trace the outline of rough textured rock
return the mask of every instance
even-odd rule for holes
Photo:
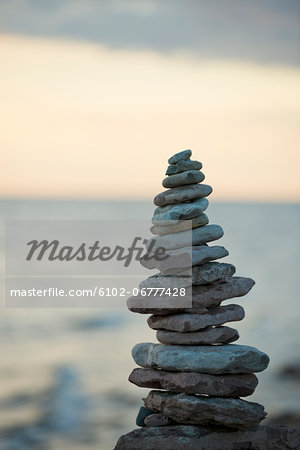
[[[211,186],[207,185],[200,183],[202,184],[193,184],[169,189],[160,193],[155,196],[154,200],[154,204],[158,206],[165,206],[165,205],[181,203],[193,200],[200,198],[207,197],[213,190]]]
[[[145,426],[145,418],[149,415],[153,414],[153,411],[143,406],[141,406],[138,412],[136,419],[136,425],[141,427]]]
[[[258,426],[261,421],[265,418],[266,414],[262,405],[244,400],[239,399],[210,397],[190,395],[183,393],[173,393],[158,391],[150,391],[145,401],[145,406],[153,411],[160,412],[177,423],[186,424],[213,425],[219,425],[241,429],[246,429]]]
[[[148,343],[139,343],[134,346],[132,350],[132,356],[136,364],[143,367],[156,368],[169,371],[176,371],[195,372],[213,374],[238,373],[246,373],[261,372],[267,368],[269,361],[269,357],[264,353],[251,346],[232,344],[228,344],[220,346],[191,346],[167,345]]]
[[[253,429],[247,430],[230,430],[220,427],[210,427],[187,425],[175,425],[161,428],[149,427],[134,430],[126,435],[121,436],[114,450],[219,450],[243,450],[247,449],[258,450],[298,450],[300,447],[300,429],[290,427],[263,425]]]
[[[199,198],[201,199],[194,200],[189,203],[181,203],[173,205],[169,205],[156,208],[151,222],[155,225],[163,225],[161,226],[169,225],[173,225],[180,220],[184,220],[191,219],[198,216],[205,211],[208,206],[208,200],[205,198]]]
[[[185,160],[181,160],[175,164],[169,166],[166,171],[166,175],[171,175],[184,172],[184,171],[191,170],[200,170],[202,167],[202,163],[198,161]]]
[[[168,259],[160,260],[156,258],[149,259],[141,258],[140,263],[145,267],[149,269],[157,268],[159,270],[164,274],[166,274],[175,268],[177,271],[181,268],[190,267],[194,265],[200,265],[210,261],[222,258],[228,256],[228,251],[224,247],[216,246],[201,245],[199,246],[194,246],[171,250],[166,251],[165,255]]]
[[[191,246],[192,245],[201,245],[221,238],[224,234],[223,230],[219,225],[211,224],[184,231],[179,232],[153,238],[148,240],[147,244],[147,248],[151,247],[152,251],[160,247],[167,249],[173,249]]]
[[[170,270],[171,274],[160,273],[153,275],[142,281],[139,285],[139,289],[148,288],[170,288],[188,287],[200,285],[204,285],[223,279],[230,277],[235,273],[235,268],[232,264],[213,262],[209,262],[202,265],[189,267],[184,272],[181,268]],[[165,260],[166,264],[169,260]]]
[[[193,286],[202,285],[208,284],[218,280],[223,279],[230,277],[235,273],[236,269],[232,264],[215,262],[208,262],[201,265],[196,265],[192,267],[192,282]],[[180,273],[181,276],[184,273]],[[189,271],[187,275],[191,272]]]
[[[206,225],[210,222],[206,214],[203,213],[198,216],[194,218],[187,220],[183,220],[175,224],[167,226],[152,226],[150,229],[151,233],[156,235],[163,236],[170,233],[174,233],[187,230],[191,230],[191,229]]]
[[[159,427],[169,425],[172,421],[160,413],[155,413],[157,414],[152,414],[146,417],[144,421],[145,425],[154,427],[152,426]]]
[[[181,313],[183,314],[174,314],[165,316],[153,315],[148,318],[147,322],[150,328],[158,330],[167,330],[182,333],[188,333],[203,329],[209,326],[214,326],[221,325],[227,322],[238,321],[242,320],[245,315],[244,309],[239,305],[232,305],[223,306],[212,308],[207,313],[199,314]]]
[[[201,172],[197,170],[189,170],[184,172],[168,176],[168,177],[164,179],[162,183],[163,187],[168,188],[178,187],[179,186],[192,184],[197,183],[204,181],[205,177],[205,175]]]
[[[127,301],[127,306],[130,311],[145,314],[167,314],[179,312],[194,312],[200,308],[214,307],[220,305],[222,301],[229,299],[246,295],[256,283],[251,278],[239,277],[232,277],[222,281],[216,282],[210,285],[196,286],[192,288],[192,296],[191,307],[182,306],[181,298],[172,296],[141,296],[130,297]]]
[[[191,157],[192,151],[189,149],[185,150],[184,150],[175,154],[171,157],[168,159],[168,163],[172,165],[178,163],[178,162],[183,160],[187,160]]]
[[[191,394],[203,394],[223,397],[243,397],[251,395],[254,391],[258,383],[257,377],[253,374],[232,374],[218,375],[202,374],[194,372],[168,372],[160,370],[140,368],[136,368],[132,372],[129,377],[130,382],[140,387],[155,389],[162,389],[167,391]]]
[[[203,345],[222,344],[226,344],[238,340],[239,336],[238,331],[232,328],[225,326],[213,327],[215,328],[210,327],[199,331],[186,333],[182,333],[170,331],[162,330],[158,330],[156,336],[158,341],[163,344],[170,345]]]

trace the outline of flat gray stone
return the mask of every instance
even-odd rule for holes
[[[179,296],[142,296],[142,295],[131,297],[127,300],[127,306],[130,311],[145,314],[169,314],[179,312],[195,312],[199,309],[214,307],[220,305],[222,301],[237,297],[241,297],[245,295],[251,290],[255,283],[251,278],[241,277],[230,277],[223,281],[216,282],[209,285],[195,286],[191,289],[192,301],[190,307],[182,306],[181,300]],[[187,296],[189,291],[187,289]]]
[[[201,396],[190,395],[183,393],[174,393],[158,391],[150,391],[145,401],[145,406],[156,412],[160,412],[177,423],[184,424],[217,425],[240,429],[246,429],[256,427],[265,418],[266,414],[262,405],[244,400],[231,398],[221,398]]]
[[[170,225],[169,226],[153,225],[150,229],[151,232],[156,235],[163,236],[167,234],[174,233],[187,230],[191,230],[191,229],[206,225],[210,222],[206,214],[203,213],[198,216],[189,220],[182,220],[176,224]]]
[[[227,344],[219,346],[189,346],[167,345],[148,343],[139,343],[134,346],[132,350],[132,355],[136,364],[143,367],[155,368],[159,368],[163,370],[172,371],[195,372],[213,374],[238,373],[246,373],[261,372],[267,368],[269,361],[269,357],[264,353],[251,346],[232,344]]]
[[[235,341],[239,339],[239,334],[237,330],[226,326],[218,326],[213,328],[209,327],[202,330],[193,332],[185,333],[170,331],[162,330],[158,330],[156,336],[158,341],[163,344],[170,345],[203,345],[222,344],[226,344]]]
[[[207,197],[213,190],[211,186],[207,185],[200,183],[202,184],[193,184],[172,188],[162,192],[162,193],[156,195],[154,199],[154,204],[158,206],[164,206],[169,204],[173,204],[182,203],[200,198]]]
[[[179,287],[187,288],[192,286],[208,284],[218,280],[230,277],[235,273],[235,268],[232,264],[215,262],[209,262],[199,266],[193,266],[184,271],[172,269],[173,274],[169,274],[165,275],[162,273],[155,274],[142,281],[139,285],[139,289],[152,288],[181,288]]]
[[[243,450],[247,449],[258,450],[299,450],[300,446],[300,430],[297,428],[274,425],[260,425],[259,427],[247,430],[232,430],[228,431],[226,428],[210,426],[180,425],[175,425],[160,428],[150,427],[134,430],[120,437],[114,450],[212,450]]]
[[[201,172],[197,170],[190,170],[177,174],[171,175],[164,179],[162,183],[163,187],[167,188],[171,188],[186,185],[203,182],[205,178],[205,175]]]
[[[153,427],[153,426],[158,427],[169,425],[172,421],[164,416],[164,415],[160,413],[155,413],[157,414],[152,414],[146,417],[144,421],[145,425]]]
[[[194,372],[169,372],[161,370],[142,368],[136,368],[131,373],[128,379],[132,383],[140,387],[154,389],[160,389],[172,392],[192,394],[201,394],[225,397],[233,397],[235,398],[248,396],[252,394],[257,386],[258,380],[254,374],[230,374],[220,375],[202,374]]]
[[[198,161],[184,160],[182,160],[177,163],[168,167],[166,171],[166,175],[171,175],[184,172],[184,171],[191,170],[200,170],[202,167],[202,163]]]
[[[172,314],[165,316],[153,315],[148,318],[147,322],[150,328],[157,330],[164,330],[173,331],[181,333],[188,333],[203,329],[209,326],[218,326],[228,322],[239,321],[243,319],[245,315],[244,309],[239,305],[233,305],[219,306],[214,308],[210,308],[209,312],[201,314],[192,314],[188,313]]]
[[[226,263],[212,262],[208,262],[201,265],[196,265],[192,267],[192,282],[193,286],[199,285],[203,285],[211,283],[218,280],[223,279],[230,277],[234,274],[236,270],[234,265]]]
[[[157,268],[162,274],[168,274],[175,270],[177,274],[179,268],[191,267],[194,265],[198,265],[206,263],[210,261],[222,258],[228,256],[228,251],[224,247],[218,246],[213,246],[202,245],[198,246],[193,246],[172,250],[168,250],[165,255],[167,259],[160,260],[155,257],[151,259],[140,258],[140,263],[145,267],[149,269]]]
[[[191,219],[198,216],[204,212],[208,206],[208,201],[206,198],[202,198],[189,202],[191,203],[181,203],[173,205],[169,205],[161,207],[157,207],[154,212],[154,215],[152,219],[152,223],[159,226],[172,225],[177,222],[181,220]]]
[[[178,162],[183,160],[187,160],[191,157],[192,151],[189,149],[178,152],[168,159],[168,163],[170,164],[174,164],[178,163]]]
[[[153,238],[149,239],[146,246],[147,248],[151,247],[153,253],[157,248],[162,247],[169,250],[179,248],[188,247],[192,245],[200,245],[205,244],[212,241],[220,239],[224,234],[223,230],[220,226],[215,224],[211,224],[179,232]]]

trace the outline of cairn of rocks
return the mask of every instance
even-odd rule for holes
[[[146,397],[137,417],[137,424],[140,428],[120,437],[115,449],[141,449],[192,449],[296,448],[284,446],[293,439],[277,427],[259,425],[266,415],[263,406],[240,398],[249,396],[253,393],[258,383],[255,373],[265,370],[270,360],[266,354],[251,346],[232,344],[240,338],[237,330],[223,324],[242,320],[245,314],[242,306],[235,304],[221,305],[223,301],[246,295],[256,283],[250,278],[234,276],[236,269],[232,264],[217,262],[220,258],[228,257],[228,251],[222,246],[207,244],[223,237],[223,229],[218,225],[210,224],[207,216],[204,212],[208,206],[207,196],[212,192],[212,187],[203,183],[205,177],[200,162],[191,160],[191,150],[185,150],[171,157],[162,186],[168,189],[154,197],[155,209],[151,228],[156,244],[165,248],[168,258],[163,260],[141,260],[142,264],[150,269],[158,268],[161,272],[140,283],[140,288],[157,287],[169,288],[186,286],[187,291],[191,290],[190,304],[184,305],[180,297],[149,295],[128,298],[128,308],[133,312],[149,315],[148,326],[155,331],[158,343],[139,343],[132,350],[133,359],[139,367],[134,369],[129,377],[129,381],[140,387],[152,389]],[[190,277],[180,277],[188,269]],[[294,436],[295,443],[299,439]]]

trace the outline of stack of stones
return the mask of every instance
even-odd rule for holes
[[[163,184],[168,189],[154,197],[154,202],[157,207],[154,213],[151,231],[156,235],[155,244],[165,248],[168,256],[165,260],[141,260],[143,265],[151,269],[158,268],[161,272],[140,283],[140,290],[151,287],[184,287],[185,279],[177,275],[178,270],[184,271],[189,263],[192,282],[192,297],[189,306],[178,303],[178,296],[167,295],[158,297],[154,295],[131,297],[128,301],[129,311],[145,314],[152,314],[148,319],[148,326],[157,331],[156,336],[159,343],[139,343],[132,349],[132,356],[138,367],[129,375],[129,381],[140,387],[152,389],[145,399],[137,418],[137,424],[140,428],[120,438],[115,449],[204,449],[281,448],[282,437],[279,431],[270,427],[258,426],[266,414],[262,405],[239,398],[250,396],[254,391],[258,382],[255,372],[261,372],[268,366],[269,360],[267,355],[253,347],[233,344],[239,337],[238,330],[223,325],[228,322],[239,321],[244,318],[244,308],[235,304],[220,306],[223,301],[246,295],[255,284],[252,279],[234,276],[235,267],[229,263],[211,262],[229,255],[223,246],[208,246],[207,243],[220,239],[224,234],[220,225],[208,224],[209,220],[204,212],[208,205],[207,196],[213,191],[210,186],[202,183],[205,177],[201,171],[202,163],[190,160],[191,150],[186,150],[171,156]]]

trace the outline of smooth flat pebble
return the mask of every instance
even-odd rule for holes
[[[230,343],[235,341],[239,339],[239,334],[237,330],[226,326],[218,326],[214,327],[208,327],[199,331],[184,333],[172,331],[162,330],[157,330],[156,337],[159,342],[166,345],[202,345],[225,344]]]
[[[210,308],[208,312],[201,314],[196,314],[184,313],[167,315],[167,316],[152,315],[148,318],[147,322],[150,328],[157,330],[164,330],[173,331],[181,333],[188,333],[200,330],[210,326],[217,326],[229,322],[242,320],[245,315],[244,309],[240,305],[230,304],[232,305],[221,306]]]
[[[132,350],[132,356],[136,364],[143,367],[156,368],[169,371],[195,372],[213,374],[238,373],[246,373],[261,372],[267,368],[269,361],[269,357],[264,353],[251,346],[232,344],[227,344],[219,346],[192,346],[168,345],[149,343],[137,343]]]
[[[166,171],[166,175],[171,175],[184,172],[184,171],[191,170],[201,170],[202,166],[202,163],[198,161],[185,160],[181,160],[175,164],[169,166]]]
[[[186,185],[203,182],[205,178],[205,175],[201,172],[197,170],[190,170],[177,174],[171,175],[165,178],[162,182],[163,187],[167,188],[171,188]]]
[[[191,246],[192,245],[200,245],[205,244],[212,241],[220,239],[224,233],[220,225],[211,224],[191,229],[193,230],[188,230],[170,234],[149,239],[146,245],[147,249],[151,248],[151,251],[154,252],[157,248],[162,247],[166,249],[173,249]]]
[[[191,157],[192,153],[193,152],[189,149],[181,151],[177,153],[176,153],[168,159],[168,163],[171,164],[175,164],[183,160],[187,160]]]
[[[160,225],[155,225],[151,226],[150,230],[152,234],[162,236],[167,234],[174,233],[187,230],[191,230],[191,229],[206,225],[210,222],[206,214],[203,213],[198,216],[194,218],[187,220],[182,220],[175,224],[169,225],[170,226]]]
[[[131,373],[128,378],[130,382],[140,387],[155,389],[160,389],[173,392],[183,392],[189,394],[200,394],[229,397],[243,397],[251,395],[257,386],[258,380],[254,374],[230,374],[220,375],[202,374],[194,372],[169,372],[161,370],[157,370],[148,368],[135,368]]]
[[[215,282],[209,285],[196,286],[192,287],[191,291],[186,291],[187,302],[190,303],[190,306],[186,306],[185,298],[180,297],[179,293],[175,296],[171,295],[157,296],[158,295],[144,296],[140,295],[131,297],[127,300],[127,306],[130,311],[145,314],[169,314],[179,312],[187,312],[191,313],[200,309],[218,306],[224,301],[232,298],[245,296],[252,288],[255,284],[253,279],[245,277],[230,277],[225,280]]]
[[[150,391],[145,401],[146,407],[161,413],[172,420],[177,423],[184,424],[219,425],[233,428],[242,429],[252,428],[256,426],[265,418],[266,414],[262,405],[244,400],[231,398],[221,398],[189,395],[184,393],[174,393],[158,391]]]
[[[181,203],[173,205],[169,205],[161,207],[157,207],[154,212],[152,223],[155,225],[173,225],[177,222],[183,220],[191,219],[200,215],[207,209],[208,205],[208,201],[206,198],[202,198],[186,203]]]
[[[206,263],[210,261],[222,258],[228,256],[228,251],[224,247],[218,246],[198,245],[200,246],[194,246],[171,250],[166,251],[165,255],[166,259],[161,260],[153,256],[151,260],[144,257],[140,259],[140,263],[145,267],[149,269],[158,268],[164,275],[174,269],[178,272],[178,269]]]
[[[154,204],[158,206],[163,206],[167,205],[172,204],[182,203],[200,198],[207,197],[213,190],[211,186],[202,183],[200,184],[192,184],[184,186],[175,187],[164,191],[156,195],[154,199]]]

